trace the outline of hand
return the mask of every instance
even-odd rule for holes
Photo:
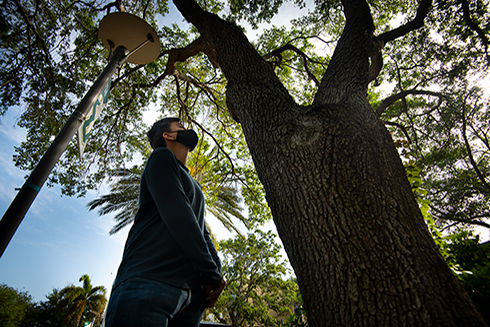
[[[224,278],[218,284],[214,285],[204,285],[204,289],[207,295],[206,300],[208,302],[207,306],[208,308],[213,307],[216,303],[219,297],[226,285],[226,282]]]

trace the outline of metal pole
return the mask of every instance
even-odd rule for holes
[[[99,76],[95,82],[52,143],[38,164],[20,190],[16,196],[0,221],[0,257],[2,256],[11,239],[50,173],[78,129],[84,118],[89,112],[97,98],[111,78],[117,68],[122,65],[125,61],[129,52],[124,46],[118,46],[111,57],[110,61],[104,70]]]

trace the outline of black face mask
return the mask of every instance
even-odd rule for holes
[[[178,142],[190,148],[191,152],[196,146],[199,140],[197,133],[193,130],[191,129],[187,129],[189,130],[185,130],[173,131],[173,132],[177,132],[176,142]]]

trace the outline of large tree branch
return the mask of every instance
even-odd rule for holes
[[[217,61],[228,82],[227,84],[226,99],[229,112],[235,120],[240,121],[240,116],[246,116],[248,121],[255,121],[254,129],[270,128],[272,120],[281,124],[278,120],[287,121],[298,115],[299,108],[284,86],[276,75],[273,69],[252,46],[240,28],[234,24],[225,21],[215,15],[205,11],[193,0],[173,0],[178,9],[188,21],[196,27],[203,38],[211,44],[215,50]],[[273,105],[277,107],[275,111],[268,110]]]
[[[114,7],[120,12],[125,12],[125,10],[123,6],[122,5],[122,0],[116,0],[105,5],[104,7],[100,8],[97,7],[92,4],[82,0],[77,0],[68,5],[67,8],[68,8],[76,4],[80,3],[94,10],[99,11],[105,11],[106,9],[106,14],[109,14],[112,7]]]
[[[487,223],[476,219],[482,218],[486,218],[482,216],[483,217],[472,217],[465,219],[460,219],[452,217],[450,218],[442,217],[438,217],[438,219],[440,219],[450,221],[454,221],[456,222],[447,226],[442,229],[443,230],[450,228],[456,225],[460,225],[461,223],[480,226],[485,227],[490,229],[490,224]]]
[[[315,106],[330,104],[335,104],[347,102],[355,98],[365,98],[367,88],[370,65],[369,58],[376,57],[373,45],[373,39],[374,25],[369,6],[365,0],[343,0],[342,3],[346,19],[346,23],[344,29],[335,49],[334,53],[316,94],[313,104]],[[358,93],[354,97],[353,93]]]
[[[197,27],[202,37],[214,47],[218,61],[228,81],[234,83],[240,80],[261,80],[265,77],[272,77],[278,80],[273,70],[257,52],[252,46],[239,27],[233,24],[225,21],[215,15],[205,11],[193,0],[174,0],[174,3],[186,19],[188,21]]]
[[[401,99],[405,99],[407,95],[428,95],[446,99],[447,100],[447,96],[441,93],[425,90],[406,90],[391,96],[382,101],[380,105],[376,110],[376,114],[380,117],[384,111],[384,110],[397,101]]]
[[[191,57],[196,55],[201,52],[204,52],[215,67],[218,65],[215,58],[214,50],[210,44],[202,38],[198,38],[185,47],[184,48],[180,48],[162,51],[159,56],[159,58],[165,55],[169,55],[164,73],[160,75],[150,84],[139,84],[143,87],[155,87],[167,76],[174,75],[176,71],[175,67],[178,62],[184,62]],[[127,71],[121,76],[114,80],[113,85],[129,76],[136,71],[144,67],[144,65],[139,65]]]
[[[411,139],[405,126],[402,125],[395,122],[391,122],[386,120],[383,120],[383,123],[386,125],[394,126],[400,128],[404,134],[407,139],[408,142],[411,143],[412,143]]]
[[[480,26],[473,21],[470,15],[470,11],[469,4],[467,0],[458,0],[461,4],[463,11],[463,15],[466,25],[471,29],[476,32],[480,39],[485,49],[485,53],[487,53],[489,40],[485,34],[485,33],[480,27]]]
[[[395,29],[382,34],[376,38],[384,43],[391,41],[395,39],[403,36],[412,31],[420,28],[424,25],[424,21],[432,4],[432,0],[421,0],[415,18],[409,22]]]

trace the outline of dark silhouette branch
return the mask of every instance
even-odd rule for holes
[[[0,87],[1,88],[2,88],[11,82],[14,78],[13,77],[11,78],[7,81],[3,83]]]
[[[45,55],[47,64],[50,68],[50,73],[52,78],[54,79],[53,67],[51,62],[50,59],[50,55],[44,40],[30,20],[27,14],[19,0],[14,0],[18,10],[27,26],[28,26],[28,30],[32,30],[32,32],[36,35],[36,39],[39,44],[40,44],[43,51]],[[31,47],[31,43],[29,35],[28,34],[29,45],[30,51],[32,51]]]
[[[490,191],[490,186],[486,180],[485,177],[480,170],[473,156],[473,153],[466,134],[466,128],[467,124],[466,117],[466,100],[463,104],[462,109],[462,134],[470,163],[474,170],[478,178],[483,185],[487,190],[489,193]]]
[[[391,122],[386,120],[383,120],[383,123],[386,125],[394,126],[400,128],[406,137],[409,143],[412,143],[411,139],[405,126],[402,125],[395,122]]]
[[[490,229],[490,224],[474,219],[483,218],[489,218],[484,216],[480,217],[476,216],[478,217],[473,217],[466,219],[460,219],[452,217],[450,218],[438,217],[438,219],[440,219],[450,221],[455,221],[455,223],[449,225],[444,227],[442,231],[444,230],[460,224],[462,223],[466,224],[482,226]]]
[[[391,96],[382,101],[380,105],[376,110],[376,114],[380,117],[384,111],[384,110],[397,101],[401,99],[405,99],[407,95],[428,95],[446,99],[447,100],[447,96],[441,93],[425,90],[406,90]]]
[[[177,62],[183,62],[201,52],[206,54],[213,65],[217,67],[217,63],[214,51],[209,43],[200,37],[183,48],[180,48],[162,51],[158,58],[168,55],[169,56],[167,61],[166,68],[163,74],[159,75],[151,84],[138,84],[142,87],[156,87],[165,77],[176,74],[176,67]],[[114,80],[112,87],[117,83],[129,76],[136,71],[145,66],[143,65],[139,65],[127,71],[121,76]]]
[[[81,0],[77,0],[70,4],[68,7],[72,6],[76,4],[80,3],[97,11],[107,11],[106,14],[109,14],[112,7],[114,7],[120,12],[125,12],[125,10],[123,6],[122,5],[122,0],[116,0],[112,2],[108,3],[108,4],[101,8],[99,8],[90,3]]]
[[[143,20],[146,20],[146,14],[148,6],[151,1],[152,0],[147,0],[144,7],[143,12]]]
[[[487,55],[488,45],[489,41],[485,33],[480,27],[480,26],[473,21],[470,15],[470,11],[469,4],[467,0],[458,0],[461,4],[462,7],[464,20],[467,26],[472,30],[476,32],[480,39],[484,47],[484,51]]]
[[[420,28],[424,25],[424,21],[432,4],[432,0],[421,0],[419,6],[417,10],[416,17],[411,21],[395,29],[382,34],[376,38],[384,43],[394,40],[407,34],[410,32]]]

